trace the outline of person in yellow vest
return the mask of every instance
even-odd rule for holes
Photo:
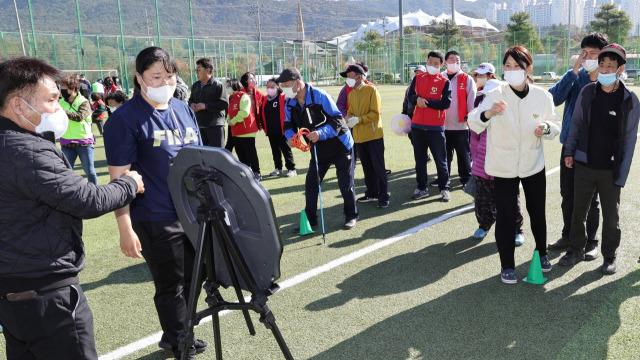
[[[79,156],[84,171],[87,177],[88,181],[96,185],[98,184],[96,172],[94,166],[94,145],[95,139],[91,129],[92,125],[92,111],[89,101],[78,92],[79,87],[79,83],[75,78],[67,77],[60,82],[60,90],[62,97],[60,104],[66,113],[69,120],[69,125],[67,130],[60,139],[60,143],[62,151],[73,168],[75,161]]]
[[[359,64],[351,64],[347,69],[347,84],[353,89],[348,96],[349,107],[347,111],[347,125],[352,129],[353,137],[358,149],[363,170],[366,189],[364,196],[357,199],[358,203],[378,201],[377,208],[387,208],[389,204],[388,183],[384,157],[384,148],[383,131],[381,121],[381,105],[380,96],[375,86],[365,84],[365,71]]]

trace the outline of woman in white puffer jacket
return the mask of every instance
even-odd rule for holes
[[[545,209],[546,191],[545,163],[542,139],[549,140],[559,134],[558,118],[551,94],[547,91],[530,83],[530,74],[533,70],[532,57],[525,47],[517,46],[509,49],[505,54],[503,62],[504,75],[506,83],[488,93],[481,105],[468,114],[468,124],[473,132],[482,133],[486,128],[487,136],[485,170],[487,174],[495,177],[496,215],[496,228],[495,235],[501,262],[501,280],[506,283],[516,283],[513,235],[516,231],[517,197],[520,183],[522,183],[533,234],[540,257],[543,272],[551,271],[551,266],[546,255],[546,242],[547,238]]]

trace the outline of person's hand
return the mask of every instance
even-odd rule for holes
[[[349,128],[352,128],[356,126],[359,122],[359,118],[357,117],[352,117],[348,119],[347,124]]]
[[[492,104],[491,109],[485,112],[485,117],[490,118],[497,114],[501,114],[505,111],[507,107],[507,103],[502,100],[500,100]]]
[[[427,103],[426,99],[419,97],[417,100],[417,106],[420,108],[427,108]]]
[[[540,123],[536,128],[534,131],[534,135],[538,137],[542,136],[549,133],[549,128],[547,124],[545,123]]]
[[[587,55],[586,51],[582,51],[582,52],[578,57],[575,64],[574,65],[573,71],[576,75],[578,74],[580,69],[583,65],[584,61],[585,60]]]
[[[311,141],[315,143],[316,142],[319,140],[319,135],[318,131],[313,131],[307,135],[307,138]]]
[[[573,168],[573,164],[574,160],[572,156],[568,156],[564,158],[565,166],[568,168]]]
[[[197,108],[197,104],[193,103],[191,105],[190,103],[190,107],[194,112],[198,112]]]
[[[137,234],[130,227],[128,230],[120,233],[120,243],[121,251],[125,256],[135,258],[142,258],[141,252],[142,250],[141,245]]]
[[[139,194],[144,193],[145,190],[143,181],[141,175],[140,175],[135,171],[126,170],[123,174],[123,176],[128,176],[132,178],[136,181],[137,187],[137,193]]]
[[[197,103],[196,106],[198,110],[198,111],[205,110],[206,108],[206,104],[204,103]]]

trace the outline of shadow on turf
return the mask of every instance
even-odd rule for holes
[[[544,286],[527,284],[520,281],[517,285],[501,284],[497,274],[481,281],[457,288],[435,299],[386,319],[310,359],[316,360],[333,359],[523,359],[548,358],[607,359],[610,338],[620,327],[619,307],[626,299],[640,295],[640,274],[640,270],[636,270],[622,277],[585,292],[585,287],[603,276],[599,268],[585,272],[566,284],[547,291]],[[454,244],[452,249],[442,245],[437,248],[428,248],[418,253],[399,256],[355,275],[339,285],[343,292],[308,305],[307,309],[317,311],[340,305],[353,298],[379,296],[423,286],[444,276],[447,270],[460,264],[465,257],[479,258],[495,251],[494,245],[470,250],[462,256],[451,250],[463,251],[463,244]],[[529,262],[516,267],[516,274],[526,274]],[[551,281],[568,270],[557,272],[557,268],[550,273]],[[624,283],[627,290],[611,295]]]
[[[146,264],[144,263],[140,263],[128,267],[117,270],[111,273],[106,277],[97,281],[81,284],[83,291],[89,291],[102,286],[106,286],[116,284],[134,284],[147,282],[152,280],[151,275]]]
[[[372,266],[349,278],[337,286],[341,292],[319,300],[306,306],[307,311],[320,311],[343,305],[353,299],[371,298],[411,291],[439,281],[453,269],[465,264],[496,253],[495,243],[487,242],[479,244],[477,240],[465,238],[445,243],[437,243],[426,247],[416,252],[400,255]]]

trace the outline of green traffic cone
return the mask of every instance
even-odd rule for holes
[[[529,271],[527,277],[522,280],[527,283],[536,284],[542,284],[548,280],[548,278],[543,277],[541,266],[540,257],[538,250],[534,250],[533,258],[532,258]]]
[[[301,210],[300,222],[300,226],[299,235],[305,235],[314,233],[308,220],[306,214],[305,210]]]

